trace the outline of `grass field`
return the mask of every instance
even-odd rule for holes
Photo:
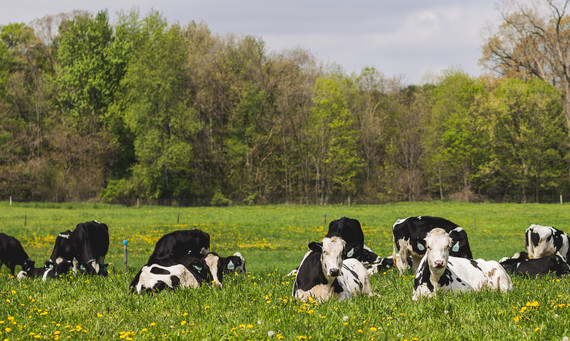
[[[320,240],[325,234],[330,220],[344,216],[358,219],[363,226],[366,244],[383,257],[391,254],[391,227],[396,219],[418,215],[442,216],[462,225],[468,233],[475,258],[498,259],[524,249],[524,230],[532,223],[555,226],[569,232],[570,205],[532,204],[471,204],[452,202],[403,203],[372,206],[264,206],[260,207],[188,208],[146,206],[141,208],[91,204],[14,203],[0,202],[0,231],[18,238],[32,259],[39,265],[49,258],[55,237],[59,232],[74,228],[77,223],[95,219],[109,226],[111,243],[106,261],[113,263],[109,277],[68,276],[45,282],[35,279],[15,280],[4,266],[0,272],[0,339],[108,339],[139,340],[167,339],[228,340],[263,339],[312,340],[329,339],[475,339],[559,339],[570,334],[570,284],[566,278],[545,277],[538,279],[513,278],[514,290],[507,294],[486,291],[477,293],[439,295],[435,298],[412,302],[413,274],[409,273],[402,277],[392,270],[371,277],[372,288],[380,297],[361,297],[341,302],[334,300],[319,304],[312,302],[303,303],[291,299],[292,278],[284,276],[298,265],[306,249],[307,240]],[[248,275],[224,277],[223,290],[209,289],[165,291],[158,295],[137,296],[128,293],[128,284],[146,260],[159,237],[171,230],[198,228],[210,233],[212,250],[224,256],[240,251],[247,261]],[[123,271],[123,242],[126,238],[129,251],[128,272]]]

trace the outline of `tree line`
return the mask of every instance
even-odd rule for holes
[[[0,27],[0,199],[12,198],[23,201],[103,201],[133,205],[139,199],[146,203],[202,205],[286,203],[319,204],[348,202],[369,203],[439,199],[479,201],[552,202],[570,190],[570,142],[565,110],[566,94],[546,78],[510,75],[474,78],[453,67],[441,74],[433,83],[421,85],[404,85],[400,78],[388,78],[375,68],[363,68],[360,73],[347,75],[339,66],[322,64],[304,49],[268,52],[261,37],[213,34],[205,23],[171,24],[157,11],[142,17],[135,11],[121,14],[114,25],[105,10],[94,15],[78,11]],[[489,48],[483,52],[489,63],[494,55]]]

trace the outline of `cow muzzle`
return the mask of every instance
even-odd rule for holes
[[[442,260],[438,260],[434,262],[434,268],[439,269],[445,268],[444,267],[445,265],[443,261]]]
[[[338,277],[340,274],[340,270],[337,268],[331,268],[329,272],[331,277]]]

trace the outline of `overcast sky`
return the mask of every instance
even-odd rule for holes
[[[268,52],[277,52],[287,49],[300,47],[309,51],[321,62],[339,64],[346,73],[360,72],[363,67],[373,67],[390,77],[401,75],[406,83],[419,84],[428,74],[438,74],[443,70],[452,67],[458,68],[473,76],[479,76],[482,71],[478,63],[484,41],[483,29],[488,26],[496,28],[499,22],[496,6],[499,0],[356,0],[349,1],[323,0],[290,0],[286,1],[256,0],[170,0],[148,1],[114,0],[0,0],[0,25],[17,22],[28,22],[46,15],[80,9],[95,13],[106,8],[113,23],[118,12],[138,8],[142,17],[152,9],[158,10],[172,23],[186,24],[193,21],[206,23],[213,33],[224,35],[228,33],[257,36],[265,42]]]

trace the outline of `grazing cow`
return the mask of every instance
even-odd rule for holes
[[[171,232],[162,236],[155,245],[154,251],[149,258],[147,265],[152,264],[158,261],[166,259],[174,260],[182,264],[197,261],[210,252],[210,238],[209,234],[198,229],[194,229],[190,230],[182,230]]]
[[[197,288],[204,282],[208,283],[210,282],[217,287],[222,288],[223,273],[229,262],[227,258],[225,260],[216,254],[211,252],[204,256],[197,262],[190,264],[180,264],[176,260],[167,258],[159,260],[156,263],[144,265],[134,278],[130,284],[129,288],[131,293],[135,291],[139,294],[144,291],[156,293],[164,289],[169,288],[174,289],[179,287],[184,288],[188,287]]]
[[[427,251],[421,261],[416,273],[414,281],[413,300],[416,301],[421,296],[434,297],[438,290],[446,291],[458,291],[479,290],[486,288],[505,292],[512,289],[512,281],[502,266],[497,261],[472,260],[464,258],[449,256],[450,250],[454,244],[448,233],[440,228],[435,228],[425,237]]]
[[[34,263],[29,257],[23,248],[20,242],[14,237],[7,235],[3,233],[0,233],[0,268],[4,263],[10,270],[13,277],[15,272],[16,265],[21,265],[22,270],[26,271],[34,267]]]
[[[329,225],[329,229],[326,237],[330,237],[339,234],[346,243],[346,249],[348,250],[345,256],[347,258],[355,258],[364,263],[365,264],[373,264],[381,260],[373,251],[364,244],[364,235],[359,220],[343,217],[342,218],[331,221]]]
[[[303,301],[312,298],[320,302],[328,300],[331,297],[335,297],[341,300],[349,298],[359,293],[371,295],[369,276],[365,267],[357,260],[353,258],[346,259],[346,243],[340,235],[332,235],[323,239],[321,243],[310,243],[309,246],[310,251],[306,253],[298,269],[297,275],[294,282],[292,296]]]
[[[558,276],[564,275],[570,273],[570,267],[559,254],[552,255],[540,258],[530,259],[528,253],[524,252],[516,253],[512,258],[502,258],[499,262],[505,269],[508,272],[517,275],[526,275],[524,276],[538,275],[550,273],[554,273]]]
[[[443,229],[450,234],[454,242],[452,249],[450,254],[455,257],[473,258],[468,241],[466,232],[456,224],[443,218],[427,216],[419,216],[396,220],[393,226],[393,253],[392,257],[397,260],[396,265],[402,275],[408,266],[408,257],[412,256],[412,263],[411,268],[414,273],[426,251],[425,238],[428,232],[438,227]],[[400,257],[396,258],[397,254]]]
[[[94,221],[82,223],[77,225],[74,231],[67,231],[60,233],[56,239],[53,251],[51,257],[46,263],[46,267],[55,267],[59,264],[65,261],[73,261],[73,271],[76,273],[81,265],[87,274],[96,274],[105,276],[108,274],[105,268],[104,260],[109,246],[109,235],[107,225]],[[55,274],[60,274],[57,270]]]
[[[525,230],[525,243],[528,253],[528,257],[532,259],[545,257],[559,253],[567,262],[570,255],[570,239],[568,235],[562,231],[550,226],[544,226],[532,224]]]

